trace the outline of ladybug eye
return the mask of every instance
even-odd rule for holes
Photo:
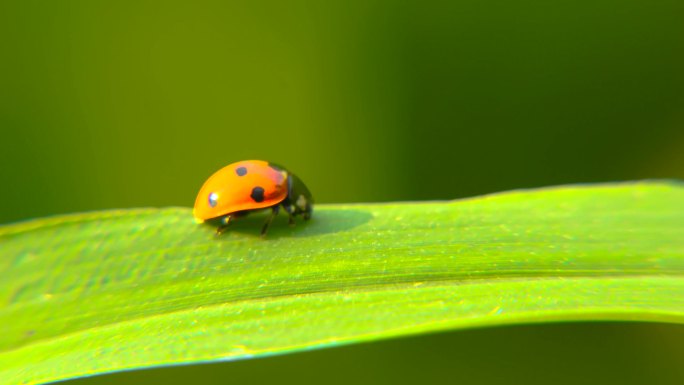
[[[218,195],[218,194],[213,192],[209,194],[208,198],[208,202],[209,204],[212,208],[216,206],[217,205]]]

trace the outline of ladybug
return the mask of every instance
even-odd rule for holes
[[[209,177],[200,189],[194,205],[193,214],[198,221],[218,225],[217,234],[221,234],[235,218],[243,216],[254,210],[270,208],[272,212],[262,227],[261,236],[265,235],[272,221],[279,212],[281,206],[289,214],[289,225],[295,225],[294,217],[301,214],[305,220],[311,219],[313,200],[312,195],[302,181],[296,176],[282,167],[262,160],[247,160],[230,164],[219,170]]]

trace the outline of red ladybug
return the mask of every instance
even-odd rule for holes
[[[273,219],[278,213],[281,206],[289,214],[289,224],[294,225],[294,216],[301,214],[305,220],[311,219],[313,199],[308,189],[300,179],[284,168],[265,161],[257,160],[247,160],[230,164],[214,173],[202,186],[197,196],[194,207],[193,214],[198,221],[218,224],[217,234],[222,233],[234,218],[246,215],[251,211],[260,209],[271,208],[271,213],[262,228],[261,234],[265,235]]]

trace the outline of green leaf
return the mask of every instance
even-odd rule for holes
[[[490,325],[567,320],[640,320],[684,322],[684,185],[673,183],[644,182],[638,183],[565,187],[513,192],[451,202],[345,205],[318,205],[311,222],[288,228],[285,217],[277,218],[265,240],[257,235],[264,216],[246,217],[218,238],[211,227],[195,224],[188,208],[118,210],[48,218],[0,227],[0,384],[37,383],[142,367],[253,357],[440,330]]]

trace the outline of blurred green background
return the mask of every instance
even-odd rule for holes
[[[287,166],[307,183],[320,203],[339,202],[450,199],[510,189],[569,183],[655,178],[684,178],[684,2],[673,0],[654,2],[630,0],[531,1],[365,1],[262,2],[185,1],[4,1],[0,3],[0,97],[1,169],[0,223],[68,212],[139,206],[191,205],[202,182],[218,168],[241,159],[267,159]],[[245,362],[122,374],[130,381],[149,382],[155,375],[169,382],[245,383],[256,370],[259,381],[312,383],[336,370],[362,374],[346,382],[379,383],[413,382],[421,376],[435,384],[467,371],[482,376],[459,377],[470,383],[502,383],[496,371],[509,368],[507,383],[559,383],[580,373],[601,373],[598,378],[624,383],[682,383],[684,376],[676,368],[684,351],[682,328],[651,325],[630,326],[607,324],[507,328],[453,333]],[[604,336],[610,344],[625,342],[617,354],[588,355],[580,341],[600,346]],[[556,375],[557,366],[534,367],[537,358],[547,365],[555,355],[564,361],[566,377]],[[283,375],[278,365],[289,367],[291,375]],[[92,385],[108,376],[82,381]]]

